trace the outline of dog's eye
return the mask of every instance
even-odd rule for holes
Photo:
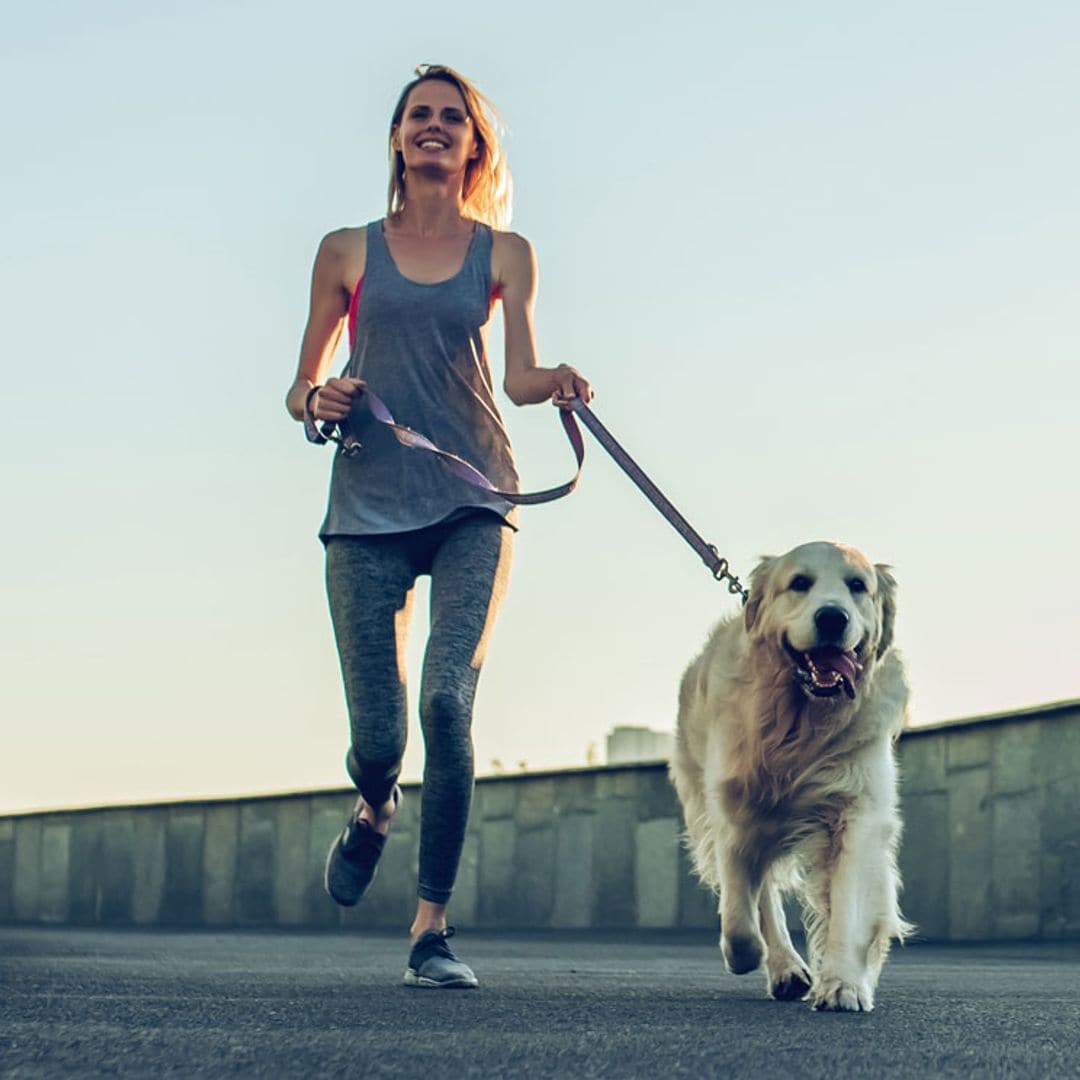
[[[849,589],[854,594],[865,593],[867,590],[867,586],[864,580],[860,578],[852,578],[849,583]]]
[[[789,589],[796,592],[807,592],[811,589],[813,582],[811,578],[804,574],[798,574],[793,577],[789,584]]]

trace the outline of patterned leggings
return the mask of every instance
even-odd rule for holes
[[[407,733],[405,642],[417,576],[431,575],[430,634],[423,661],[419,712],[425,747],[422,793],[418,895],[423,899],[444,904],[451,895],[463,845],[473,789],[472,709],[475,690],[493,623],[504,596],[509,574],[513,533],[494,512],[480,511],[415,531],[382,535],[329,537],[326,546],[326,579],[330,609],[341,665],[351,730],[346,769],[366,802],[377,807],[388,799],[399,774]]]

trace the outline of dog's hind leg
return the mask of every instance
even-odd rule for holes
[[[808,969],[794,946],[789,933],[780,891],[776,883],[767,878],[759,899],[759,908],[762,932],[767,946],[766,968],[769,995],[778,1000],[801,1000],[810,988],[812,980]]]

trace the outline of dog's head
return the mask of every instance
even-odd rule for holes
[[[827,542],[814,542],[797,547],[783,556],[763,558],[752,574],[750,597],[745,609],[745,626],[755,646],[775,649],[790,670],[793,679],[809,697],[856,697],[861,681],[891,644],[895,611],[895,582],[887,565],[871,563],[861,552],[849,546]]]

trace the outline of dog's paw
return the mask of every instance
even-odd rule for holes
[[[769,980],[769,993],[773,999],[782,1001],[801,1000],[805,998],[812,985],[811,974],[797,956],[780,965],[768,964]]]
[[[748,973],[758,969],[763,961],[765,952],[763,943],[760,938],[747,935],[724,935],[721,939],[721,950],[726,966],[730,973],[737,975]]]
[[[812,1007],[819,1011],[836,1011],[869,1012],[874,1009],[874,997],[872,988],[866,980],[845,980],[838,976],[820,977],[809,996]]]

